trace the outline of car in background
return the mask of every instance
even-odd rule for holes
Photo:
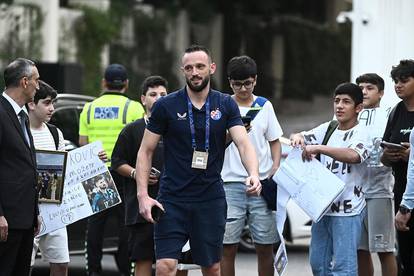
[[[77,94],[58,94],[55,100],[54,105],[55,110],[53,115],[50,121],[50,123],[58,127],[62,131],[65,140],[65,144],[66,150],[71,150],[75,148],[79,147],[78,138],[79,140],[79,117],[84,105],[88,102],[94,101],[95,97]]]
[[[285,241],[289,244],[294,244],[297,239],[309,238],[311,234],[311,227],[312,221],[308,215],[292,200],[289,200],[286,207],[287,215],[284,228],[283,235]],[[251,252],[255,251],[254,244],[250,234],[248,225],[246,224],[245,228],[243,229],[241,239],[239,245],[240,251]],[[287,157],[291,149],[290,140],[282,136],[280,139],[282,147],[282,158],[281,163]]]

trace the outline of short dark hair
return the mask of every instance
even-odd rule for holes
[[[391,73],[391,77],[395,83],[397,80],[400,80],[405,79],[410,77],[414,77],[414,60],[410,59],[405,59],[407,60],[401,60],[399,64],[395,66],[392,67]]]
[[[159,86],[164,86],[168,91],[168,84],[167,80],[160,76],[149,76],[143,81],[142,86],[142,95],[144,95],[145,96],[149,88],[151,88]]]
[[[383,91],[384,89],[384,81],[382,77],[375,73],[365,73],[367,74],[363,74],[356,78],[356,84],[358,85],[361,83],[369,83],[377,86],[377,87],[379,91]]]
[[[243,55],[245,56],[238,56],[231,58],[227,65],[227,74],[229,79],[238,80],[243,80],[252,77],[254,78],[257,74],[257,67],[256,63],[251,57],[247,56]]]
[[[361,104],[363,101],[363,93],[360,87],[357,85],[353,83],[343,83],[341,84],[340,84],[336,87],[334,92],[334,96],[341,95],[349,95],[354,102],[355,106]]]
[[[39,88],[36,92],[34,98],[34,103],[36,104],[42,99],[46,99],[49,95],[53,101],[57,96],[57,91],[51,86],[45,82],[41,80],[39,80]]]
[[[194,52],[201,51],[205,52],[209,58],[210,62],[212,59],[212,57],[210,52],[208,48],[202,45],[192,44],[194,45],[192,45],[185,49],[184,53],[190,53]]]
[[[28,59],[22,58],[17,58],[9,64],[7,66],[4,71],[4,80],[6,88],[11,87],[18,87],[21,78],[26,77],[31,78],[33,73],[32,69],[35,65],[36,64],[32,61]]]

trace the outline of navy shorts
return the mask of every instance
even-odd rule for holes
[[[161,217],[159,222],[155,226],[154,238],[155,240],[155,254],[157,260],[167,258],[179,260],[181,256],[181,251],[188,239],[190,241],[191,253],[194,263],[204,267],[208,267],[220,261],[222,255],[223,239],[225,228],[227,212],[227,206],[225,198],[219,198],[213,200],[202,202],[171,202],[167,201],[161,202],[166,212]]]
[[[134,262],[148,260],[154,260],[154,251],[153,230],[154,232],[153,224],[149,223],[139,223],[127,226],[129,230],[128,245],[128,250],[130,261]]]

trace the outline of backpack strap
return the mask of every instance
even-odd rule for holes
[[[263,109],[264,104],[268,101],[266,98],[259,96],[257,96],[255,100],[252,104],[249,110],[246,114],[245,116],[251,118],[252,121],[260,111],[261,110]],[[225,148],[226,148],[234,141],[232,140],[231,140],[226,143]]]
[[[326,132],[321,145],[326,145],[330,138],[333,133],[339,124],[340,123],[336,120],[331,120],[329,124]],[[319,160],[320,162],[320,154],[317,154],[315,158]]]
[[[322,145],[326,145],[330,138],[333,133],[339,124],[340,123],[336,120],[332,120],[329,125],[324,137],[323,142],[322,140]]]
[[[52,124],[46,123],[46,125],[48,128],[54,140],[56,150],[58,150],[59,144],[59,137],[57,127]]]
[[[268,100],[266,98],[259,96],[257,96],[255,100],[252,104],[250,109],[246,114],[245,116],[251,118],[252,121],[263,107],[264,105]]]

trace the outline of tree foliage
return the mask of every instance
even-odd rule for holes
[[[105,12],[86,6],[80,6],[79,8],[83,11],[83,15],[75,25],[75,30],[77,45],[77,54],[79,62],[83,65],[85,85],[84,90],[86,94],[93,95],[98,95],[101,91],[100,85],[102,77],[102,61],[101,56],[104,46],[112,40],[118,33],[120,26],[115,21],[109,12]]]

